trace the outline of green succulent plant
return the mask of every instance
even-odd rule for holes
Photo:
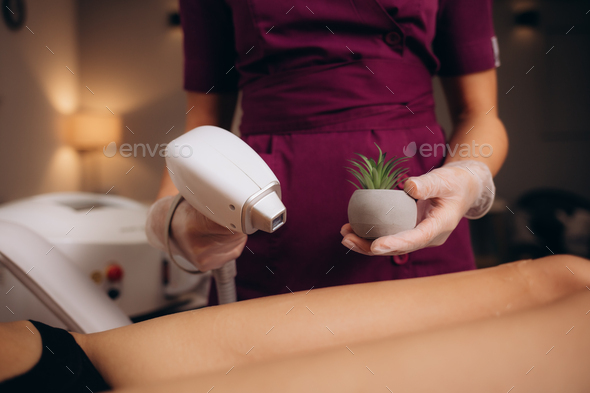
[[[408,171],[408,168],[398,166],[409,159],[409,157],[402,157],[398,158],[395,156],[385,163],[385,157],[387,153],[383,153],[379,146],[375,143],[379,151],[379,156],[377,162],[371,158],[368,158],[358,153],[355,153],[363,159],[348,159],[356,168],[346,167],[347,170],[354,175],[361,185],[360,188],[355,182],[346,179],[359,189],[390,189],[398,186],[402,180],[402,175]]]

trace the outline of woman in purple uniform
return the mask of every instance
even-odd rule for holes
[[[491,0],[324,0],[312,2],[265,0],[180,0],[181,19],[184,32],[184,86],[188,93],[187,130],[204,124],[222,125],[223,97],[242,90],[240,135],[268,164],[280,181],[289,221],[273,235],[259,231],[250,236],[228,233],[227,229],[209,221],[183,201],[172,220],[172,237],[174,245],[201,270],[209,270],[237,257],[237,282],[239,300],[320,287],[432,275],[475,269],[467,218],[479,218],[490,209],[495,190],[492,179],[504,161],[508,145],[505,129],[496,112],[496,67],[500,64],[492,19]],[[356,152],[373,157],[377,152],[375,142],[390,156],[410,155],[405,191],[419,202],[419,222],[416,229],[370,241],[355,236],[347,222],[347,204],[355,188],[345,180],[351,178],[344,167]],[[158,200],[151,211],[148,234],[162,248],[164,216],[176,191],[166,173]],[[431,77],[440,75],[454,123],[449,141],[435,117]]]

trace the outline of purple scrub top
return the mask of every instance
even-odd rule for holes
[[[319,287],[433,275],[475,268],[467,221],[463,219],[444,245],[414,252],[405,257],[365,256],[349,250],[341,244],[340,227],[347,222],[347,205],[355,187],[346,180],[353,178],[345,169],[355,152],[374,158],[377,152],[374,141],[390,156],[403,156],[403,148],[411,144],[445,144],[444,132],[435,119],[432,75],[455,76],[487,70],[499,66],[498,49],[492,22],[491,0],[326,0],[315,2],[264,0],[180,0],[184,40],[184,86],[186,90],[207,93],[222,93],[241,89],[243,115],[240,127],[242,138],[266,161],[281,183],[283,202],[287,209],[287,223],[273,234],[259,231],[250,236],[238,263],[238,298],[245,299]],[[443,164],[442,149],[436,149],[429,157],[415,156],[408,161],[409,176],[418,176]],[[400,259],[408,262],[399,266]]]

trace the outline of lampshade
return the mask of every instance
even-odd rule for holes
[[[105,116],[88,113],[78,113],[71,116],[68,133],[68,139],[70,144],[78,150],[95,150],[107,145],[111,142],[119,142],[121,135],[122,123],[120,118],[113,115]]]

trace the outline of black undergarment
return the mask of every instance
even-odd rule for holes
[[[4,393],[21,392],[68,393],[72,392],[83,393],[95,393],[111,389],[103,379],[72,335],[63,329],[54,328],[45,324],[33,320],[29,321],[36,327],[41,336],[43,348],[41,357],[38,363],[29,371],[12,379],[0,383],[0,392]]]

